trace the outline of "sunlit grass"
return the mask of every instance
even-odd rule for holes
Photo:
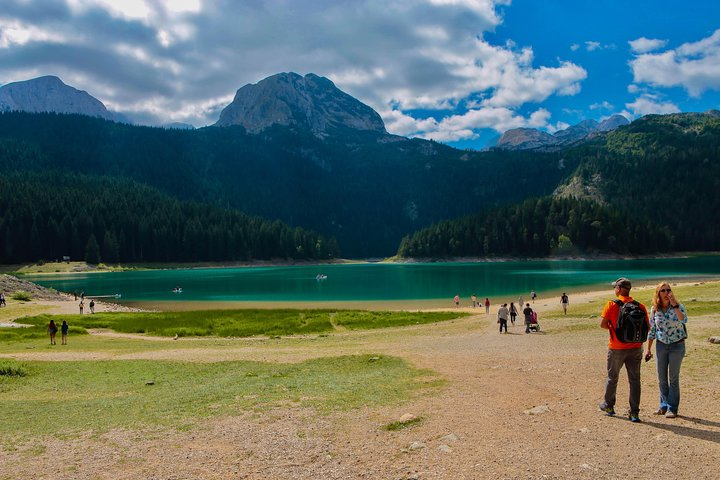
[[[388,405],[408,399],[420,391],[427,391],[442,385],[442,380],[430,371],[415,369],[401,359],[383,356],[361,355],[316,359],[297,364],[287,364],[241,361],[209,363],[191,363],[141,360],[105,361],[24,362],[25,377],[0,377],[0,401],[5,412],[13,412],[0,423],[0,434],[9,442],[34,436],[82,431],[100,432],[119,427],[140,428],[155,426],[186,428],[205,418],[218,415],[235,415],[246,411],[276,407],[307,407],[319,410],[345,410],[366,406]],[[57,420],[47,421],[52,412],[57,412]]]

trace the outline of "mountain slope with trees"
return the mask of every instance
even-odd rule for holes
[[[720,226],[715,220],[720,206],[720,112],[713,111],[702,114],[651,115],[571,149],[557,152],[559,157],[577,165],[575,172],[555,191],[555,196],[526,201],[519,205],[490,209],[475,215],[438,223],[403,239],[398,251],[400,257],[505,256],[544,256],[552,254],[591,254],[602,253],[639,254],[678,251],[716,251],[720,245]]]

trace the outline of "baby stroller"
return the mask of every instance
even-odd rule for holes
[[[529,331],[539,332],[540,330],[540,326],[537,319],[537,312],[533,311],[532,314],[530,323],[528,327]]]

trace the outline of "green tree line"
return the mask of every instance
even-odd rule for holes
[[[73,260],[85,259],[91,263],[196,261],[224,261],[280,258],[291,259],[328,259],[340,255],[336,241],[300,228],[292,228],[279,221],[270,221],[233,210],[172,198],[154,189],[123,179],[51,172],[39,173],[24,172],[0,175],[0,263],[13,263],[43,259],[52,260],[68,256]]]
[[[557,254],[588,254],[607,253],[632,254],[669,251],[673,246],[673,237],[667,228],[659,226],[649,221],[639,221],[632,216],[588,200],[565,198],[544,197],[537,199],[529,199],[519,204],[493,209],[481,214],[438,223],[403,239],[398,250],[398,256],[424,258],[470,256],[507,256],[540,257]]]

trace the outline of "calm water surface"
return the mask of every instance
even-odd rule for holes
[[[233,302],[298,302],[449,299],[458,294],[465,298],[474,293],[480,298],[523,293],[527,299],[532,289],[541,295],[545,292],[574,291],[607,285],[620,276],[627,276],[638,284],[683,277],[720,277],[720,255],[676,259],[563,261],[523,261],[480,263],[372,264],[354,264],[306,266],[189,269],[120,272],[24,277],[44,286],[67,292],[84,291],[87,297],[119,294],[122,302],[184,301]],[[175,286],[182,286],[182,293],[172,293]],[[328,275],[325,280],[316,280],[318,274]]]

